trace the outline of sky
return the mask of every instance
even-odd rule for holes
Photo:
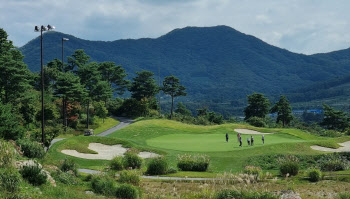
[[[226,25],[246,34],[252,35],[270,44],[296,53],[311,54],[327,52],[349,48],[350,44],[350,0],[345,0],[0,0],[0,28],[4,29],[16,46],[20,47],[39,35],[34,29],[34,25],[45,25],[49,24],[55,26],[57,31],[73,35],[79,38],[90,40],[112,41],[120,39],[156,38],[167,33],[176,28],[182,28],[188,26],[206,27],[220,25]]]

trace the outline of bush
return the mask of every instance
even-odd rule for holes
[[[244,173],[252,175],[260,176],[262,172],[262,169],[260,167],[250,166],[246,166],[243,172]]]
[[[168,163],[164,157],[156,157],[158,158],[154,158],[149,162],[148,167],[146,173],[150,175],[159,175],[166,174],[168,169]]]
[[[16,141],[16,144],[21,147],[21,151],[23,152],[23,155],[29,158],[41,158],[45,155],[45,151],[41,144],[40,143],[31,141],[27,139],[21,139]]]
[[[74,185],[78,184],[78,181],[73,172],[67,172],[57,171],[55,178],[55,180],[56,180],[64,184],[69,185]]]
[[[122,183],[129,183],[134,185],[138,185],[140,181],[140,176],[139,171],[133,170],[125,170],[121,172],[118,181]]]
[[[234,190],[223,190],[216,194],[215,199],[227,199],[231,198],[240,199],[278,199],[278,197],[266,192],[265,193],[253,192],[241,192]]]
[[[17,170],[13,168],[7,168],[5,169],[1,169],[0,172],[0,187],[8,192],[14,193],[15,192],[19,189],[19,185],[21,181],[21,177]]]
[[[91,180],[91,186],[94,192],[100,194],[108,196],[114,196],[116,192],[116,184],[113,178],[110,177],[106,175],[95,175],[97,176],[93,176]]]
[[[350,199],[350,193],[349,192],[345,192],[343,193],[339,193],[336,198],[337,199]]]
[[[172,167],[171,167],[169,168],[168,168],[167,172],[168,174],[177,173],[177,169]]]
[[[280,171],[281,175],[286,176],[288,173],[290,176],[294,176],[298,174],[299,168],[299,164],[296,162],[285,162],[280,165]]]
[[[129,199],[138,199],[139,197],[139,193],[138,189],[137,189],[131,185],[127,184],[122,184],[117,187],[115,196],[118,198]]]
[[[287,174],[291,176],[294,176],[298,174],[299,170],[299,160],[296,156],[290,155],[288,155],[281,158],[278,160],[280,164],[280,171],[281,175],[286,176]]]
[[[27,180],[30,184],[35,185],[41,185],[47,182],[47,176],[46,174],[39,165],[40,164],[35,163],[30,165],[25,165],[21,168],[20,172],[23,178]]]
[[[123,163],[124,161],[124,167],[126,168],[130,167],[134,169],[139,168],[141,167],[143,159],[139,157],[136,153],[132,152],[129,151],[124,154]]]
[[[256,117],[251,117],[246,121],[251,125],[257,127],[266,127],[266,123],[264,118]]]
[[[15,149],[9,143],[5,141],[0,139],[0,168],[4,168],[8,167],[13,166],[14,162],[14,160],[16,153]]]
[[[320,160],[320,166],[322,171],[336,171],[347,170],[349,166],[349,161],[343,156],[338,155],[340,154],[331,154],[326,156]]]
[[[322,176],[322,174],[320,170],[318,169],[313,169],[309,171],[308,174],[309,180],[312,182],[317,182],[321,180]]]
[[[205,171],[208,169],[210,160],[208,156],[204,155],[193,155],[195,156],[185,154],[185,155],[178,156],[178,162],[177,164],[178,168],[182,170],[183,171]]]
[[[65,172],[72,171],[76,177],[78,173],[78,167],[75,163],[75,162],[71,160],[66,158],[67,159],[65,159],[62,161],[60,166],[59,167],[61,171]]]
[[[114,157],[110,162],[110,167],[113,171],[114,170],[118,171],[123,170],[124,167],[123,162],[123,157]]]

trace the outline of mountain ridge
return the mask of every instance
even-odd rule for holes
[[[321,54],[307,55],[295,53],[271,45],[253,36],[242,33],[230,27],[221,25],[213,27],[188,27],[174,30],[157,38],[126,39],[111,41],[93,41],[85,40],[58,32],[51,32],[44,34],[44,57],[45,63],[57,57],[61,60],[61,38],[66,37],[71,40],[64,43],[65,55],[70,55],[77,49],[83,49],[91,57],[91,61],[112,61],[123,66],[132,78],[136,71],[149,70],[158,75],[159,68],[161,78],[172,74],[179,77],[181,82],[188,88],[188,100],[194,100],[213,99],[219,102],[242,99],[253,92],[261,92],[273,97],[300,88],[341,76],[350,72],[346,51],[339,51],[343,54]],[[40,40],[38,36],[20,49],[25,56],[24,60],[32,71],[37,71],[40,67]],[[337,61],[337,56],[344,57],[341,61]]]

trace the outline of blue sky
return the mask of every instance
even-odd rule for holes
[[[176,28],[182,28],[188,26],[207,26],[226,25],[232,27],[241,32],[255,36],[270,44],[299,53],[310,54],[334,51],[350,47],[350,0],[344,0],[78,0],[0,0],[0,27],[5,29],[16,46],[22,46],[39,34],[33,31],[34,25],[49,24],[56,26],[56,30],[64,33],[71,34],[82,39],[110,41],[131,38],[158,37]]]

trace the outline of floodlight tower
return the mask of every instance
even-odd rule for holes
[[[41,34],[41,96],[42,114],[42,122],[41,120],[42,126],[42,143],[44,146],[44,130],[45,126],[44,121],[45,121],[44,112],[44,77],[43,60],[43,32],[45,31],[49,31],[55,29],[55,27],[50,25],[45,26],[41,25],[40,27],[36,25],[34,31],[36,32],[40,32]]]

